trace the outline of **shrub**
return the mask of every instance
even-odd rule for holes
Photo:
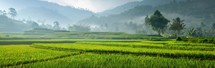
[[[199,40],[194,38],[190,38],[189,37],[188,42],[197,43],[198,41]]]
[[[214,39],[210,39],[209,41],[208,39],[208,43],[214,43]]]
[[[208,39],[201,39],[200,38],[199,43],[208,43]]]
[[[184,40],[180,37],[177,37],[176,40],[177,41],[181,41]]]
[[[189,37],[188,42],[197,43],[215,43],[215,40],[214,39],[210,39],[206,38],[204,39],[194,38],[190,38]]]

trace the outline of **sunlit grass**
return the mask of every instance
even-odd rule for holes
[[[15,64],[17,64],[19,62],[31,61],[44,59],[56,57],[63,55],[71,54],[71,52],[55,51],[50,50],[38,49],[30,47],[27,45],[8,45],[6,46],[0,46],[0,65]]]
[[[170,67],[189,68],[206,68],[211,68],[215,67],[214,62],[215,64],[215,52],[213,48],[214,44],[200,43],[202,44],[184,42],[180,42],[172,40],[164,41],[159,41],[137,40],[104,40],[100,41],[96,40],[86,40],[76,41],[72,43],[68,43],[64,42],[60,43],[56,43],[57,40],[53,41],[54,40],[49,40],[41,41],[45,43],[35,42],[36,40],[32,42],[32,45],[21,45],[23,44],[15,45],[0,45],[0,65],[4,67],[14,67],[23,68],[21,67],[29,68],[33,67],[34,68],[72,68],[90,68],[100,68],[98,67],[107,68],[129,68],[133,67],[138,68],[154,68],[161,67],[166,68]],[[55,59],[48,60],[53,57]],[[33,62],[38,60],[40,62]],[[23,42],[22,41],[15,41],[17,42]],[[72,54],[78,54],[76,55],[70,55]],[[63,56],[66,55],[66,57]],[[58,40],[61,41],[63,40]]]
[[[110,54],[93,54],[87,53],[89,54],[85,54],[76,56],[72,56],[67,58],[51,61],[39,63],[25,65],[17,66],[20,67],[27,67],[44,68],[81,68],[177,68],[211,68],[215,67],[214,62],[215,64],[215,61],[203,60],[205,61],[198,60],[180,59],[172,59],[159,57],[141,56],[128,55]]]
[[[142,55],[159,56],[163,57],[178,58],[182,58],[199,59],[215,59],[215,51],[209,51],[193,50],[181,50],[165,49],[161,49],[157,48],[153,49],[149,48],[139,48],[127,47],[111,46],[105,46],[97,44],[98,45],[94,44],[77,44],[79,43],[71,44],[67,43],[69,44],[64,43],[66,44],[34,44],[33,47],[40,48],[55,50],[66,51],[82,51],[86,52],[101,53],[110,53],[127,54]]]

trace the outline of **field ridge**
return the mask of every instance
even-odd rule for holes
[[[93,50],[87,50],[81,49],[67,48],[63,48],[53,47],[38,45],[34,44],[36,45],[32,45],[31,47],[43,49],[55,50],[60,51],[74,51],[87,52],[99,54],[119,54],[128,55],[126,54],[140,56],[140,55],[153,56],[157,57],[158,56],[168,58],[184,58],[189,59],[204,60],[215,60],[215,55],[209,54],[204,55],[206,54],[194,54],[178,53],[164,53],[148,52],[132,52],[126,51],[112,50],[113,51],[107,50],[95,50],[97,49]]]
[[[81,44],[92,44],[106,46],[111,46],[124,47],[140,48],[144,48],[157,49],[163,49],[176,50],[193,50],[206,51],[214,51],[215,49],[215,48],[205,48],[207,47],[202,48],[198,47],[200,48],[186,47],[185,46],[181,47],[174,46],[167,44],[162,45],[164,46],[157,46],[143,45],[145,46],[141,45],[134,45],[122,44],[118,45],[120,44],[104,44],[90,43],[78,43]]]

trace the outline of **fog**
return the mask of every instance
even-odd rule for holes
[[[116,7],[127,3],[137,1],[141,1],[139,0],[45,0],[43,1],[53,2],[51,3],[56,3],[63,6],[69,6],[79,8],[81,8],[89,10],[93,12],[101,12],[106,10],[111,9]]]

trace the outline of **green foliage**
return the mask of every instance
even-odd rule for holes
[[[185,33],[190,37],[196,36],[196,29],[194,28],[190,28],[192,29],[187,29],[189,30]]]
[[[25,31],[24,34],[29,35],[41,35],[50,34],[54,33],[54,30],[45,28],[34,28],[33,30]]]
[[[85,44],[88,45],[94,45],[109,46],[125,47],[141,48],[159,49],[163,49],[178,50],[193,50],[208,51],[214,51],[215,49],[215,48],[210,48],[214,46],[213,44],[209,44],[201,43],[203,44],[197,43],[189,43],[181,41],[180,41],[176,43],[177,42],[167,41],[129,41],[125,42],[124,40],[124,42],[120,41],[111,41],[113,42],[108,41],[108,43],[95,41],[93,42],[77,42],[77,43],[85,45]]]
[[[184,22],[183,24],[184,20],[182,20],[178,17],[175,19],[173,19],[173,24],[172,22],[169,29],[175,31],[175,35],[177,36],[181,33],[181,29],[182,31],[185,27],[185,26]]]
[[[212,26],[212,30],[215,30],[215,23],[213,23]]]
[[[53,22],[54,26],[53,27],[54,30],[61,30],[60,23],[57,21]]]
[[[14,65],[28,63],[33,62],[41,60],[44,60],[57,57],[64,55],[71,54],[70,52],[66,52],[54,51],[48,50],[38,49],[30,47],[27,45],[19,45],[3,46],[1,44],[0,49],[0,64],[1,62],[0,67],[3,68],[1,67],[6,68],[3,66],[12,66]]]
[[[75,44],[34,44],[35,47],[43,48],[44,47],[50,49],[47,47],[51,47],[50,48],[55,50],[55,49],[57,50],[70,51],[74,50],[87,52],[96,53],[117,53],[128,54],[132,54],[141,55],[141,54],[153,56],[159,56],[168,57],[166,56],[174,58],[175,57],[183,57],[190,58],[188,57],[192,58],[196,57],[197,59],[197,55],[200,59],[201,54],[204,54],[209,56],[201,57],[201,59],[208,59],[204,57],[211,57],[212,60],[212,56],[215,56],[214,53],[215,52],[209,52],[199,51],[200,49],[197,48],[198,51],[193,50],[191,49],[184,50],[180,50],[176,49],[178,50],[164,49],[159,48],[145,47],[135,47],[137,48],[133,47],[126,47],[122,45],[121,47],[120,45],[116,47],[117,46],[108,45],[92,44],[81,44],[77,43]],[[151,46],[157,47],[166,46],[164,45],[158,45],[154,44],[152,45],[153,44],[147,46]],[[187,46],[185,45],[179,45],[180,47],[178,48],[182,47],[186,47],[184,48],[186,49]],[[132,44],[134,45],[141,46],[145,46],[147,45],[138,45],[134,43]],[[204,44],[200,46],[202,46],[203,47],[201,48],[206,47],[206,43],[205,45],[205,47]],[[195,48],[199,46],[194,46],[190,48]],[[103,44],[105,44],[104,41]],[[158,42],[157,44],[159,44]],[[167,44],[169,44],[168,42]],[[132,45],[131,43],[130,45]],[[212,46],[214,46],[213,44]],[[208,46],[207,48],[209,48]],[[59,46],[60,45],[62,46]],[[214,48],[213,49],[214,51]],[[182,54],[184,55],[181,55]]]
[[[51,61],[44,62],[38,63],[30,64],[19,66],[17,67],[19,68],[23,67],[38,68],[69,68],[67,67],[72,68],[167,68],[171,67],[180,68],[213,68],[214,66],[214,61],[206,60],[198,60],[180,59],[172,59],[160,57],[141,56],[130,55],[112,54],[93,54],[89,53],[91,54],[77,55],[79,56],[73,56],[62,59]]]
[[[30,45],[34,43],[75,43],[75,41],[64,41],[64,40],[58,40],[56,41],[56,40],[19,40],[19,41],[17,41],[15,39],[14,40],[7,41],[5,40],[5,41],[0,41],[0,45],[11,45],[11,44],[17,44],[17,45],[19,44],[20,45],[20,44],[29,44]],[[15,40],[15,41],[14,41]]]
[[[209,38],[208,43],[215,43],[215,39],[210,39]]]
[[[180,37],[177,37],[176,40],[177,41],[181,41],[184,40]]]
[[[15,8],[9,8],[9,13],[8,14],[13,18],[17,16],[17,12]]]
[[[188,42],[197,43],[210,43],[215,44],[215,39],[213,38],[188,38]]]
[[[0,33],[0,38],[3,38],[4,36],[4,35]]]
[[[150,25],[150,21],[148,20],[150,20],[149,16],[146,16],[145,19],[145,25]]]
[[[168,20],[161,14],[159,10],[156,10],[154,14],[149,18],[146,18],[146,23],[150,25],[151,27],[152,25],[153,30],[157,31],[159,35],[164,32],[165,29],[169,21],[170,20]]]
[[[215,31],[212,29],[200,27],[196,28],[191,28],[186,31],[186,35],[189,37],[201,37],[199,38],[204,37],[215,37],[215,35],[213,34]]]
[[[194,67],[211,68],[215,67],[214,65],[215,61],[215,55],[214,50],[215,52],[215,44],[201,43],[189,43],[181,41],[158,41],[136,40],[120,40],[122,41],[112,40],[104,41],[98,40],[94,41],[90,40],[87,41],[81,40],[71,43],[66,42],[60,43],[50,42],[50,39],[47,43],[39,42],[31,42],[34,44],[30,45],[19,45],[15,43],[9,46],[5,45],[0,45],[0,63],[1,61],[0,68],[8,68],[12,67],[19,68],[27,67],[38,68],[63,68],[70,67],[74,68],[79,67],[88,68],[92,67],[113,68],[111,67],[118,68],[123,68],[127,67],[131,68],[142,67],[150,68],[159,67],[180,67],[184,68],[189,67]],[[26,43],[22,40],[18,40],[10,41],[8,40],[7,42],[21,42]],[[117,35],[122,33],[114,33]],[[100,32],[95,34],[101,34]],[[59,39],[55,42],[60,41]],[[201,39],[204,41],[206,39]]]

